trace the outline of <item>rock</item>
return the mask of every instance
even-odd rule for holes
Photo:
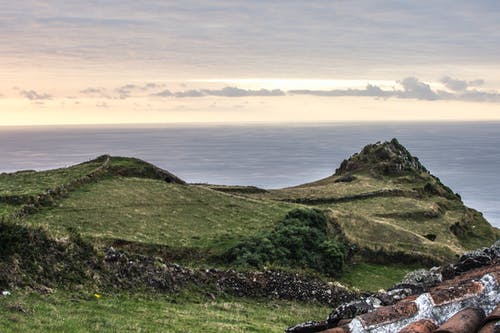
[[[335,183],[344,182],[351,182],[357,179],[354,175],[348,174],[347,174],[335,180]]]
[[[423,269],[414,271],[407,274],[401,283],[394,286],[386,291],[380,291],[376,294],[366,295],[357,299],[342,304],[333,310],[329,315],[326,322],[326,328],[320,325],[324,322],[309,322],[291,327],[286,331],[287,333],[314,332],[320,332],[337,326],[342,320],[351,319],[355,317],[372,311],[381,305],[386,306],[395,304],[408,296],[421,294],[445,280],[450,279],[459,274],[475,268],[491,264],[500,259],[500,239],[490,247],[468,252],[461,257],[455,265],[448,265],[441,267],[433,267],[428,270]]]
[[[373,302],[372,296],[367,298],[363,298],[346,303],[343,304],[338,307],[328,316],[327,320],[328,328],[336,326],[339,321],[343,319],[350,319],[362,314],[368,313],[376,308]],[[380,300],[378,300],[377,304],[380,305]]]
[[[308,301],[315,301],[324,304],[334,305],[355,298],[354,294],[343,287],[333,286],[322,281],[321,279],[275,271],[267,270],[263,272],[237,273],[229,271],[221,275],[217,282],[217,286],[219,290],[240,296],[267,297],[271,296],[275,298],[284,299]]]
[[[424,292],[424,287],[413,284],[405,284],[401,283],[392,287],[386,292],[378,293],[377,296],[382,302],[383,306],[392,305],[409,296]]]
[[[436,269],[432,269],[428,270],[422,269],[410,272],[406,275],[402,281],[403,284],[420,286],[424,288],[428,288],[436,285],[442,281],[442,276],[438,268]]]
[[[117,261],[121,258],[123,257],[123,253],[119,251],[115,250],[112,246],[108,248],[105,255],[105,260],[108,261]]]
[[[328,327],[326,321],[317,322],[315,321],[310,321],[291,327],[289,327],[286,331],[286,333],[311,333],[323,331],[327,329],[328,329]]]
[[[54,290],[51,288],[46,286],[40,285],[42,286],[37,286],[36,289],[39,293],[46,295],[54,293]]]
[[[460,273],[465,272],[469,270],[487,265],[493,262],[494,257],[495,258],[498,248],[495,245],[490,248],[484,248],[477,250],[467,252],[459,258],[458,263],[454,265],[455,272]],[[495,244],[499,243],[497,241]]]
[[[237,272],[233,270],[224,271],[215,269],[191,269],[167,262],[161,258],[127,254],[112,247],[108,247],[104,259],[105,267],[109,274],[105,274],[113,285],[119,288],[132,289],[147,287],[159,291],[175,291],[188,284],[207,285],[214,287],[221,292],[228,293],[238,296],[257,297],[269,297],[281,299],[318,302],[323,304],[336,305],[354,298],[355,294],[340,285],[330,284],[318,278],[289,273],[268,270],[261,272]]]
[[[500,258],[500,240],[499,238],[490,248],[492,257],[493,255],[495,259]]]

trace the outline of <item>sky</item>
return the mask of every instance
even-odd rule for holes
[[[14,1],[0,0],[0,125],[156,123],[251,122],[280,122],[500,120],[500,2],[496,0],[370,1],[347,0],[313,1],[216,0],[212,1],[122,0],[79,1],[75,0],[32,0]]]

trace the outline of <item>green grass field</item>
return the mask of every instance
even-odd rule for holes
[[[47,190],[66,183],[74,179],[88,174],[97,168],[102,165],[102,161],[93,160],[89,162],[83,163],[66,168],[43,171],[25,171],[7,174],[6,173],[0,174],[0,196],[15,195],[33,195],[41,193]]]
[[[15,205],[13,205],[5,203],[0,202],[0,216],[9,214],[16,210],[18,207]]]
[[[358,264],[353,264],[348,267],[340,279],[341,282],[347,285],[353,286],[360,290],[375,292],[381,289],[386,289],[392,286],[397,282],[401,281],[408,272],[420,268],[416,266],[396,265],[381,265],[365,263],[356,263]]]
[[[289,326],[315,318],[322,321],[332,309],[324,306],[277,300],[240,298],[226,296],[214,299],[199,294],[163,295],[127,294],[112,295],[104,294],[98,299],[89,291],[87,295],[58,291],[53,294],[47,295],[19,292],[7,297],[0,297],[0,333],[65,332],[79,333],[96,332],[104,333],[109,332],[205,332],[209,333],[222,332],[282,332]]]
[[[31,216],[26,220],[33,225],[46,225],[50,229],[64,233],[66,228],[73,227],[83,235],[103,239],[121,239],[127,241],[165,245],[172,247],[192,247],[223,250],[235,244],[238,240],[262,230],[271,228],[295,205],[281,202],[263,201],[243,198],[214,191],[203,187],[172,184],[152,179],[115,177],[105,179],[95,183],[85,185],[75,191],[67,198],[61,200],[56,206],[43,209],[38,213]]]

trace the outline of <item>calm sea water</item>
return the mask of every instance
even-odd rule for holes
[[[266,125],[210,126],[73,127],[0,127],[0,172],[9,172],[24,169],[40,170],[66,166],[91,159],[105,153],[116,155],[139,157],[170,171],[189,182],[204,182],[222,184],[254,185],[266,188],[280,188],[299,184],[331,175],[343,159],[360,150],[364,145],[397,137],[427,168],[447,185],[460,194],[467,205],[481,211],[492,224],[500,228],[500,123],[414,123],[360,124],[347,123],[341,124],[271,126]]]

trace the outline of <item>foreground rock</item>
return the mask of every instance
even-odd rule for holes
[[[475,332],[480,328],[484,316],[493,314],[500,310],[497,306],[500,302],[500,241],[497,241],[493,246],[464,254],[456,264],[408,273],[403,282],[385,292],[364,296],[352,301],[343,304],[334,309],[325,321],[319,322],[308,322],[288,328],[286,333],[343,332],[426,332],[433,332],[440,325],[458,327],[466,330],[455,330],[459,332]],[[472,329],[465,325],[471,320],[464,320],[473,316],[480,318]],[[430,328],[428,331],[419,331],[415,330],[417,326]]]

